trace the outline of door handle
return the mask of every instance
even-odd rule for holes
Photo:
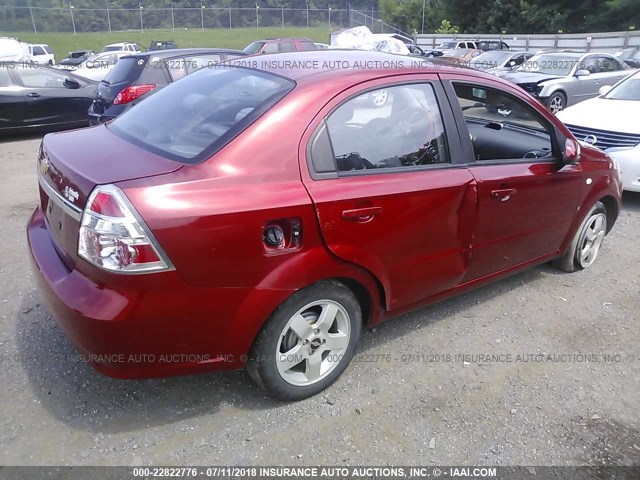
[[[35,92],[32,92],[26,95],[28,96],[26,97],[37,98],[41,96],[39,93]]]
[[[509,200],[511,196],[516,194],[517,190],[514,188],[503,188],[505,189],[500,189],[492,190],[491,193],[491,198],[495,199],[499,199],[501,201],[505,201]]]
[[[359,221],[368,220],[372,218],[376,215],[382,213],[382,207],[376,206],[371,207],[367,207],[345,210],[342,213],[342,218],[346,220],[354,220]]]

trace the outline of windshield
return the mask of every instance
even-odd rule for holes
[[[613,88],[603,97],[607,99],[624,100],[631,100],[640,101],[640,72],[639,72],[628,77]]]
[[[118,51],[119,51],[123,50],[124,46],[118,45],[114,45],[112,46],[106,46],[103,50],[103,52]]]
[[[580,57],[578,56],[548,54],[543,54],[539,55],[535,55],[523,63],[518,69],[518,71],[546,74],[551,75],[564,76],[568,75],[577,63],[579,63]]]
[[[453,49],[456,47],[457,43],[455,42],[443,42],[436,48],[443,49]]]
[[[494,51],[489,51],[491,52],[486,52],[478,56],[473,60],[472,65],[475,68],[485,69],[496,68],[503,65],[512,55],[512,54],[508,52]]]
[[[255,41],[246,47],[243,51],[244,53],[251,54],[255,54],[259,52],[265,44],[265,42],[259,41]]]
[[[168,86],[113,121],[108,127],[121,137],[147,150],[183,163],[196,163],[209,157],[256,120],[295,86],[292,81],[272,74],[222,65],[224,66],[203,69]]]
[[[449,57],[455,57],[457,58],[464,57],[469,54],[470,50],[471,49],[455,49],[452,51],[445,54]]]

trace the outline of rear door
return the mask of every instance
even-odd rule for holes
[[[568,165],[562,163],[554,141],[553,124],[521,97],[505,90],[503,86],[482,80],[474,80],[450,74],[445,86],[452,99],[452,104],[462,107],[454,110],[460,126],[462,139],[466,140],[469,168],[477,183],[477,225],[474,232],[470,262],[465,281],[470,281],[555,254],[567,234],[567,229],[574,219],[582,192],[583,176],[580,164]]]
[[[316,208],[320,227],[327,246],[336,256],[365,268],[381,281],[386,293],[387,308],[391,310],[415,303],[457,285],[464,275],[472,229],[475,196],[470,171],[456,163],[460,155],[460,145],[450,109],[436,75],[421,75],[416,82],[416,76],[361,84],[344,92],[325,107],[310,128],[314,134],[302,148],[311,174],[303,179]],[[372,102],[375,90],[386,90],[387,100],[381,107]]]
[[[596,75],[596,85],[598,89],[604,85],[613,85],[623,78],[628,74],[628,70],[625,70],[621,62],[612,57],[600,55],[597,59],[598,67],[598,71]]]

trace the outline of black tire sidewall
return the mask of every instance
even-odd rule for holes
[[[271,395],[281,400],[289,401],[300,400],[315,395],[329,386],[339,377],[349,364],[356,350],[362,328],[362,313],[361,308],[356,297],[350,289],[338,282],[329,281],[318,283],[297,292],[279,306],[266,323],[258,335],[251,350],[247,364],[247,370],[251,377],[265,390]],[[306,305],[320,299],[332,300],[340,304],[348,312],[351,331],[349,343],[340,363],[323,379],[311,385],[305,386],[299,386],[291,385],[282,378],[276,366],[276,350],[282,330],[293,315]]]

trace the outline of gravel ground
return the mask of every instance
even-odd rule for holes
[[[482,289],[390,321],[363,336],[357,357],[338,382],[321,395],[298,403],[282,404],[268,398],[241,372],[141,381],[123,381],[103,377],[86,364],[74,361],[74,349],[53,320],[36,289],[29,266],[24,226],[37,201],[35,160],[40,138],[32,137],[0,142],[0,242],[3,253],[0,265],[0,443],[0,465],[46,465],[229,464],[233,465],[308,464],[352,465],[411,464],[577,465],[590,464],[640,465],[640,278],[639,272],[640,194],[625,194],[623,211],[596,264],[586,271],[565,275],[544,265]]]

